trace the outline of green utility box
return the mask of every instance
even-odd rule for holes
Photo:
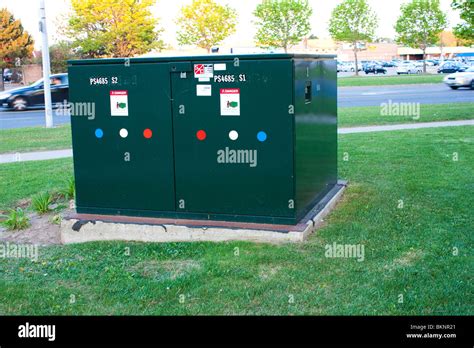
[[[69,62],[70,97],[77,212],[85,214],[120,215],[287,224],[297,224],[337,182],[337,93],[335,56],[284,54],[256,55],[215,55],[188,57],[77,60]]]

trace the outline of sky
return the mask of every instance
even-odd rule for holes
[[[236,32],[223,43],[234,47],[247,46],[252,43],[255,29],[252,23],[253,19],[252,13],[259,0],[214,0],[221,4],[228,4],[237,10],[238,16],[238,24]],[[0,8],[5,7],[22,21],[23,27],[35,38],[35,48],[39,49],[41,42],[41,36],[38,28],[39,0],[0,0]],[[175,21],[181,7],[192,2],[192,0],[157,0],[151,12],[160,19],[160,26],[165,29],[162,37],[166,43],[177,47],[176,36],[177,25]],[[369,5],[376,13],[379,19],[379,26],[376,32],[377,37],[384,37],[395,38],[395,33],[393,27],[399,14],[400,4],[409,2],[409,0],[368,0]],[[65,24],[67,16],[71,9],[69,0],[45,0],[48,31],[49,40],[51,44],[63,38],[58,29]],[[308,0],[314,12],[311,19],[312,33],[321,38],[330,37],[327,28],[332,9],[343,0]],[[450,8],[451,0],[440,0],[442,10],[448,15],[449,29],[460,22],[459,14]]]

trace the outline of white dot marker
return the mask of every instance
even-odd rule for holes
[[[237,137],[239,136],[237,131],[233,130],[229,132],[229,138],[234,141],[239,138]]]
[[[128,132],[127,129],[123,128],[121,130],[120,128],[119,134],[122,138],[126,138],[128,136]]]

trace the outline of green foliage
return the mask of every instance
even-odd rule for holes
[[[439,40],[439,35],[447,25],[446,15],[441,10],[439,0],[414,0],[401,6],[401,13],[396,23],[395,28],[397,35],[396,39],[398,43],[406,45],[413,48],[418,48],[425,51],[428,46],[436,44]]]
[[[56,44],[50,46],[50,50],[51,72],[54,73],[63,73],[67,72],[67,60],[81,58],[75,51],[71,43],[66,41],[61,41]]]
[[[156,29],[157,21],[153,16],[149,8],[154,5],[155,0],[71,0],[73,14],[69,20],[66,33],[74,41],[73,46],[78,48],[82,56],[91,57],[111,56],[116,57],[130,57],[138,54],[142,54],[156,48],[160,48],[164,45],[159,39],[161,31]]]
[[[254,15],[257,19],[256,24],[257,28],[257,32],[255,37],[257,46],[262,47],[269,47],[282,48],[287,52],[288,48],[300,42],[311,31],[310,20],[312,9],[306,0],[268,0],[257,5]]]
[[[53,199],[52,195],[48,192],[43,192],[36,195],[32,198],[32,206],[35,211],[40,214],[42,214],[46,213],[50,211],[49,207],[53,200]]]
[[[31,56],[34,46],[34,42],[31,36],[24,29],[20,21],[21,20],[15,20],[14,16],[5,8],[0,9],[0,91],[4,90],[3,77],[3,72],[4,68],[13,67],[17,58],[24,59]]]
[[[458,38],[466,41],[466,44],[474,44],[474,0],[453,0],[451,7],[456,10],[460,10],[460,17],[464,22],[457,25],[454,29],[454,33]]]
[[[346,0],[335,7],[332,12],[329,24],[329,31],[333,39],[337,41],[343,41],[352,43],[355,45],[358,43],[373,40],[375,31],[378,25],[378,20],[376,14],[371,9],[365,0]]]
[[[65,188],[64,186],[59,192],[61,196],[62,196],[67,200],[74,199],[75,195],[75,182],[74,177],[69,177],[66,182]]]
[[[227,5],[223,6],[216,3],[212,0],[194,0],[191,4],[181,8],[181,13],[176,22],[180,28],[177,33],[177,39],[180,45],[194,45],[205,49],[209,52],[212,47],[221,43],[222,41],[235,32],[235,28],[237,21],[237,15],[236,11]]]
[[[9,230],[20,230],[29,227],[29,220],[25,213],[22,209],[18,207],[18,208],[14,209],[10,209],[8,215],[4,216],[6,219],[1,223]]]
[[[357,52],[361,43],[373,40],[375,32],[378,25],[378,19],[374,11],[373,11],[365,0],[346,0],[335,7],[331,15],[328,30],[334,40],[352,43],[354,54],[356,67],[355,71],[358,76],[358,67]]]

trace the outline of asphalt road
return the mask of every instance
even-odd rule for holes
[[[400,85],[392,86],[379,86],[357,87],[340,87],[338,90],[338,107],[345,107],[372,106],[380,106],[381,103],[386,103],[390,101],[395,102],[407,102],[425,104],[462,103],[463,102],[474,102],[474,91],[469,89],[463,89],[453,90],[441,83],[439,84]]]
[[[10,111],[0,111],[0,129],[7,129],[28,127],[39,126],[45,126],[45,115],[44,110],[30,110],[22,112]],[[68,123],[70,122],[70,116],[56,116],[53,109],[53,121],[54,125],[58,125]]]
[[[381,103],[392,101],[393,102],[417,102],[423,104],[457,103],[462,102],[474,102],[474,91],[467,89],[452,90],[443,84],[422,84],[424,85],[382,86],[356,87],[342,87],[338,89],[338,106],[343,107],[370,106],[380,106]],[[22,112],[6,111],[0,111],[0,129],[7,129],[45,125],[43,109]],[[54,116],[53,119],[56,125],[70,122],[70,117],[66,116]]]

